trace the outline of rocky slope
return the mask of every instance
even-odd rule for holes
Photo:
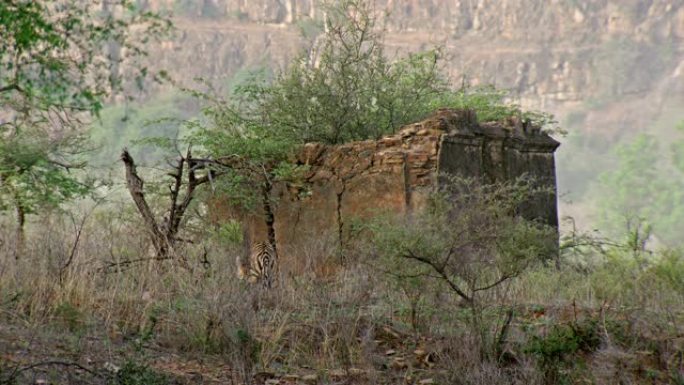
[[[387,44],[403,51],[416,51],[434,44],[444,44],[450,57],[449,73],[458,79],[465,74],[472,84],[494,84],[514,91],[527,106],[553,110],[559,106],[650,92],[667,79],[671,90],[681,91],[684,77],[684,1],[673,0],[378,0],[376,9],[389,11]],[[266,62],[283,65],[301,43],[297,29],[313,18],[320,19],[323,12],[308,0],[205,0],[189,6],[178,0],[158,0],[149,2],[156,9],[175,9],[180,32],[178,39],[161,47],[162,54],[172,71],[184,76],[193,75],[227,76],[243,66]]]

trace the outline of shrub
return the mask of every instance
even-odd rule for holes
[[[114,378],[109,383],[109,385],[167,385],[171,383],[170,379],[165,375],[158,373],[151,369],[146,365],[137,363],[133,361],[127,361],[116,374]]]
[[[474,335],[478,336],[482,357],[498,358],[514,313],[500,304],[507,294],[502,288],[532,265],[554,255],[555,234],[550,228],[515,216],[516,208],[532,194],[545,193],[534,188],[530,181],[520,180],[513,182],[489,185],[473,180],[453,177],[432,193],[427,210],[409,217],[381,216],[364,226],[371,234],[371,252],[377,256],[375,264],[393,283],[407,292],[415,293],[424,290],[429,281],[436,281],[458,298],[469,312],[468,322]]]
[[[64,325],[69,331],[74,332],[82,325],[83,321],[83,315],[80,310],[71,304],[72,303],[64,302],[55,307],[55,315]]]
[[[601,342],[597,329],[598,321],[591,319],[564,324],[553,325],[548,333],[543,336],[533,336],[523,351],[536,356],[540,367],[548,384],[555,384],[570,383],[568,376],[561,370],[569,362],[576,362],[576,352],[591,352],[596,350]]]

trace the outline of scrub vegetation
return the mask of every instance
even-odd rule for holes
[[[424,211],[406,217],[387,212],[353,224],[353,241],[340,245],[335,234],[319,233],[297,251],[298,263],[282,263],[273,289],[238,280],[235,259],[243,253],[243,227],[237,222],[219,223],[211,212],[218,196],[246,212],[264,212],[272,233],[273,186],[280,181],[297,185],[305,168],[292,162],[293,152],[309,141],[334,145],[386,136],[442,107],[473,110],[481,123],[516,117],[557,132],[553,117],[506,103],[506,95],[498,90],[454,84],[442,73],[443,54],[439,49],[393,58],[385,53],[383,27],[377,24],[372,5],[360,0],[347,0],[328,6],[323,34],[282,72],[254,71],[221,92],[200,81],[195,89],[179,86],[166,97],[143,103],[127,96],[117,103],[117,97],[166,76],[149,73],[138,60],[145,56],[145,46],[171,28],[167,19],[125,1],[89,2],[63,0],[53,4],[12,0],[0,4],[0,361],[0,384],[48,383],[65,384],[541,384],[684,383],[684,254],[675,246],[680,224],[675,180],[661,178],[649,156],[659,150],[647,135],[618,150],[622,165],[604,176],[605,220],[612,225],[610,236],[579,231],[570,219],[555,242],[558,230],[516,215],[519,206],[537,194],[549,194],[525,178],[497,184],[445,175],[446,184],[431,191]],[[670,171],[682,172],[681,143],[674,143]],[[643,217],[667,214],[668,223],[651,224]],[[138,143],[130,151],[107,147],[125,143],[128,138]],[[624,225],[617,218],[627,206],[635,213]],[[191,2],[176,2],[182,12],[197,12]],[[651,207],[643,202],[655,194],[663,199]]]

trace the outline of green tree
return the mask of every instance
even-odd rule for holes
[[[437,95],[447,90],[448,83],[441,72],[441,54],[439,50],[432,50],[392,60],[388,59],[384,52],[383,29],[377,25],[373,7],[367,1],[345,0],[336,5],[326,4],[326,21],[323,35],[314,41],[312,46],[298,57],[285,72],[281,73],[270,87],[262,89],[259,109],[266,112],[268,123],[292,132],[298,141],[314,141],[328,143],[337,143],[378,137],[390,133],[399,126],[419,119],[429,112],[429,104]]]
[[[672,144],[673,162],[678,171],[684,173],[684,139],[680,139]],[[678,132],[682,135],[684,135],[684,120],[678,124],[676,128]]]
[[[39,206],[48,205],[54,206],[85,193],[91,188],[69,170],[84,166],[74,156],[84,149],[83,124],[98,114],[107,98],[129,86],[121,75],[124,66],[138,72],[130,81],[141,86],[148,70],[140,64],[145,55],[144,47],[148,39],[155,37],[169,28],[169,23],[154,13],[138,11],[128,0],[106,1],[91,1],[63,0],[51,2],[16,0],[8,0],[0,3],[0,113],[0,136],[3,142],[0,148],[0,210],[14,208],[17,221],[17,251],[22,247],[25,215],[38,211]]]
[[[616,147],[615,154],[618,161],[617,168],[600,174],[598,184],[592,192],[596,197],[599,215],[599,223],[605,228],[614,233],[622,231],[626,224],[639,220],[646,220],[652,226],[653,234],[666,243],[673,244],[680,241],[681,234],[684,229],[684,186],[682,185],[681,172],[672,167],[670,160],[662,160],[661,146],[653,135],[642,134],[630,142]],[[673,160],[677,167],[677,155]]]
[[[270,78],[257,72],[234,89],[228,99],[201,92],[193,93],[206,102],[202,120],[187,122],[193,132],[190,141],[201,146],[210,160],[204,164],[221,174],[221,181],[215,182],[215,187],[224,188],[227,195],[235,198],[233,202],[249,210],[257,210],[263,213],[269,229],[269,240],[274,243],[273,211],[275,203],[270,192],[277,181],[296,182],[303,168],[290,163],[291,156],[300,145],[312,141],[334,144],[360,139],[373,138],[392,132],[398,126],[416,120],[429,112],[429,102],[446,89],[446,82],[439,72],[439,51],[432,51],[393,61],[386,59],[383,50],[382,33],[378,30],[370,3],[359,0],[346,0],[336,5],[326,4],[327,17],[325,33],[295,59],[286,70]]]
[[[61,138],[58,143],[35,132],[28,135],[12,135],[0,144],[0,211],[14,209],[17,223],[15,245],[15,258],[18,258],[23,241],[26,216],[35,212],[41,206],[56,206],[65,201],[76,197],[85,195],[90,189],[87,183],[82,183],[70,169],[83,167],[82,163],[67,163],[63,160],[65,151],[76,148],[82,141],[77,137]]]
[[[439,48],[390,59],[384,49],[384,30],[377,22],[372,2],[361,0],[345,0],[325,3],[326,16],[324,32],[312,40],[311,46],[294,59],[288,68],[270,79],[263,76],[255,76],[236,89],[230,106],[239,116],[282,140],[298,143],[317,142],[336,144],[357,140],[374,139],[390,134],[403,125],[415,122],[441,107],[468,108],[476,110],[482,121],[493,121],[520,114],[542,124],[553,123],[549,115],[524,113],[517,106],[505,104],[505,93],[488,87],[469,90],[464,83],[455,88],[443,73],[444,57]]]

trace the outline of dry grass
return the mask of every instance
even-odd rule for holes
[[[0,257],[0,311],[3,322],[35,328],[49,325],[57,333],[76,335],[95,329],[106,335],[110,343],[131,346],[147,357],[161,350],[202,357],[219,357],[228,365],[233,383],[246,383],[266,376],[315,375],[317,383],[416,383],[427,378],[443,384],[482,384],[609,383],[682,383],[684,376],[684,294],[645,275],[628,282],[618,274],[598,269],[589,273],[568,267],[561,271],[541,267],[526,274],[486,299],[491,306],[483,313],[491,318],[487,327],[500,328],[502,309],[515,308],[515,317],[500,361],[483,361],[479,355],[479,341],[466,326],[469,314],[445,288],[436,284],[425,286],[417,303],[387,280],[358,256],[342,265],[333,238],[321,237],[296,253],[301,259],[282,268],[277,289],[268,292],[235,279],[235,251],[214,240],[177,251],[189,264],[150,260],[150,249],[134,216],[124,210],[99,209],[87,222],[71,259],[75,236],[74,224],[67,216],[51,215],[30,227],[26,249],[19,261],[12,260],[12,244],[4,243]],[[10,227],[0,226],[2,239],[10,239]],[[201,264],[205,251],[209,265]]]

